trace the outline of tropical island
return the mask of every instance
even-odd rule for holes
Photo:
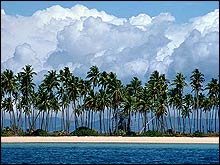
[[[162,136],[169,137],[219,137],[219,79],[212,78],[205,86],[204,75],[197,69],[193,70],[188,85],[183,74],[177,73],[172,81],[167,80],[165,74],[161,74],[157,71],[152,72],[148,81],[143,84],[137,77],[133,77],[129,84],[123,84],[116,74],[112,72],[100,71],[97,66],[92,66],[87,73],[87,77],[83,79],[74,75],[67,66],[58,72],[55,70],[50,70],[39,85],[35,84],[33,79],[36,74],[31,65],[26,65],[21,72],[14,74],[12,70],[7,69],[1,72],[1,137],[6,136],[62,136],[66,137],[73,136],[108,136],[135,137],[143,138],[147,136],[154,137]],[[185,94],[184,90],[187,85],[192,87],[191,93]],[[9,125],[5,126],[6,114],[10,119]],[[57,127],[58,123],[60,127],[58,131]]]

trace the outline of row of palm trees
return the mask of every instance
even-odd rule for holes
[[[186,83],[186,78],[182,73],[177,73],[175,78],[170,82],[166,79],[165,74],[161,74],[157,71],[152,72],[148,81],[144,85],[137,77],[133,77],[130,83],[124,85],[121,80],[118,79],[116,74],[112,72],[100,71],[97,66],[92,66],[87,73],[87,77],[83,79],[74,75],[67,66],[58,72],[55,70],[50,70],[39,85],[36,85],[33,80],[36,75],[31,65],[26,65],[23,70],[15,75],[12,70],[7,69],[1,72],[1,129],[5,128],[5,123],[6,113],[10,118],[10,127],[17,133],[29,129],[29,131],[40,129],[48,131],[52,128],[55,132],[57,128],[57,122],[59,122],[62,130],[69,134],[72,127],[77,128],[83,126],[91,128],[96,128],[97,121],[99,121],[99,129],[100,133],[111,134],[118,133],[119,129],[128,132],[139,132],[151,130],[164,132],[171,128],[175,132],[186,132],[189,127],[189,134],[197,131],[204,132],[217,131],[217,122],[219,118],[219,80],[213,78],[205,85],[204,75],[196,68],[192,73],[189,84]],[[192,91],[191,93],[184,94],[187,85],[191,85]],[[53,122],[52,118],[55,118],[55,122]],[[57,121],[59,115],[60,119]]]

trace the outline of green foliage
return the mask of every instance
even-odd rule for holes
[[[131,137],[136,136],[137,136],[135,132],[131,131],[130,132],[126,132],[126,136],[133,136]]]
[[[7,128],[1,130],[1,136],[13,136],[14,134],[13,130],[9,127],[5,127]]]
[[[193,137],[201,137],[205,135],[201,132],[199,132],[198,130],[193,133]]]
[[[162,136],[163,134],[161,132],[148,130],[147,132],[144,132],[139,135],[142,136],[152,136],[150,137],[158,136]]]
[[[213,132],[215,133],[211,133],[205,134],[209,137],[219,137],[219,132]]]
[[[119,129],[117,133],[113,134],[116,136],[126,136],[126,132],[123,130]]]
[[[55,136],[66,136],[68,134],[62,130],[58,130],[60,131],[55,131],[50,135]]]
[[[80,127],[78,128],[74,131],[69,134],[72,136],[98,136],[99,134],[96,130],[88,128],[89,127]]]
[[[47,131],[40,129],[38,129],[30,133],[30,136],[46,136],[50,135]]]
[[[27,132],[20,132],[19,131],[18,136],[29,136],[31,134]]]

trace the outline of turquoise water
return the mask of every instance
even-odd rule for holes
[[[1,143],[1,164],[219,164],[219,144],[132,144],[98,143]]]

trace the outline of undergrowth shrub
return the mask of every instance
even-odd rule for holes
[[[89,127],[80,127],[78,128],[69,134],[72,136],[98,136],[99,134],[96,130],[88,128]]]

